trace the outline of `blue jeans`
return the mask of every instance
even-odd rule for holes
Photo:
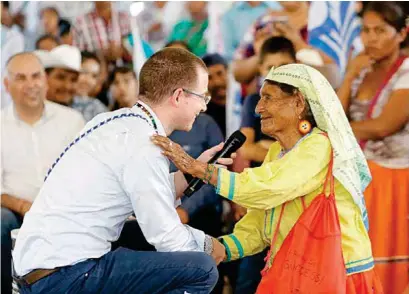
[[[268,250],[265,250],[257,254],[243,258],[240,263],[238,273],[236,284],[235,294],[246,294],[255,293],[259,284],[261,280],[261,272],[265,265],[264,259],[268,252]]]
[[[98,259],[90,259],[72,266],[62,268],[56,272],[36,282],[30,286],[21,287],[21,294],[32,293],[98,293],[102,294],[121,293],[151,294],[156,293],[210,293],[218,279],[218,273],[216,265],[211,257],[202,252],[157,252],[135,251],[121,247],[108,253]]]
[[[15,229],[20,228],[22,223],[22,217],[16,214],[7,208],[1,207],[1,293],[8,294],[12,293],[12,285],[11,262],[12,258],[11,253],[12,248],[11,231]]]

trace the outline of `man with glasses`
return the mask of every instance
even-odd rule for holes
[[[48,171],[44,184],[24,222],[18,236],[13,254],[15,271],[22,293],[191,293],[210,293],[218,278],[217,265],[225,258],[225,247],[215,239],[198,230],[182,224],[174,206],[188,184],[182,172],[169,173],[169,161],[151,141],[153,134],[169,135],[175,130],[189,131],[198,115],[206,110],[208,78],[206,67],[200,59],[183,49],[168,48],[160,51],[147,60],[140,73],[140,91],[137,104],[131,108],[123,108],[113,112],[100,114],[90,121],[73,142],[67,146]],[[125,222],[134,213],[145,238],[158,252],[137,251],[121,248],[111,251],[111,242],[117,240]],[[206,162],[223,146],[219,145],[200,154],[199,160]],[[231,163],[231,159],[223,159],[218,163],[225,164]]]

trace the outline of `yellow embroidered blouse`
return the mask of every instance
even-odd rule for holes
[[[276,245],[271,255],[273,259],[283,241],[302,213],[303,208],[300,196],[305,195],[305,202],[307,207],[316,196],[322,192],[323,187],[330,159],[331,147],[329,139],[321,134],[321,130],[315,128],[309,136],[305,138],[284,156],[280,157],[281,148],[278,142],[271,146],[263,164],[257,168],[247,169],[241,173],[235,173],[219,168],[217,193],[248,209],[247,213],[236,225],[233,233],[221,237],[226,248],[228,261],[256,254],[270,246],[271,239],[277,227],[277,222],[283,203],[287,202],[279,230]],[[354,202],[351,194],[335,179],[335,195],[342,235],[342,250],[348,274],[366,271],[374,267],[370,241],[359,209]]]

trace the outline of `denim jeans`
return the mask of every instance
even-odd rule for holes
[[[12,282],[11,265],[12,255],[11,257],[12,243],[11,236],[10,234],[12,230],[20,228],[22,221],[22,217],[21,217],[7,208],[1,207],[1,293],[8,294],[12,293]]]
[[[77,293],[99,293],[103,294],[120,293],[136,294],[173,293],[210,293],[218,279],[218,273],[216,265],[211,257],[202,252],[159,252],[135,251],[121,247],[108,253],[98,259],[90,259],[72,266],[62,268],[56,272],[28,286],[21,287],[21,293]]]
[[[240,262],[237,279],[236,283],[235,294],[246,294],[255,293],[259,284],[261,280],[261,272],[265,265],[264,259],[269,251],[267,249],[255,255],[243,258]]]

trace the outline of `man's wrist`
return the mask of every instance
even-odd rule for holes
[[[205,235],[204,244],[204,252],[209,255],[211,255],[213,252],[213,238],[211,236],[207,235]]]

